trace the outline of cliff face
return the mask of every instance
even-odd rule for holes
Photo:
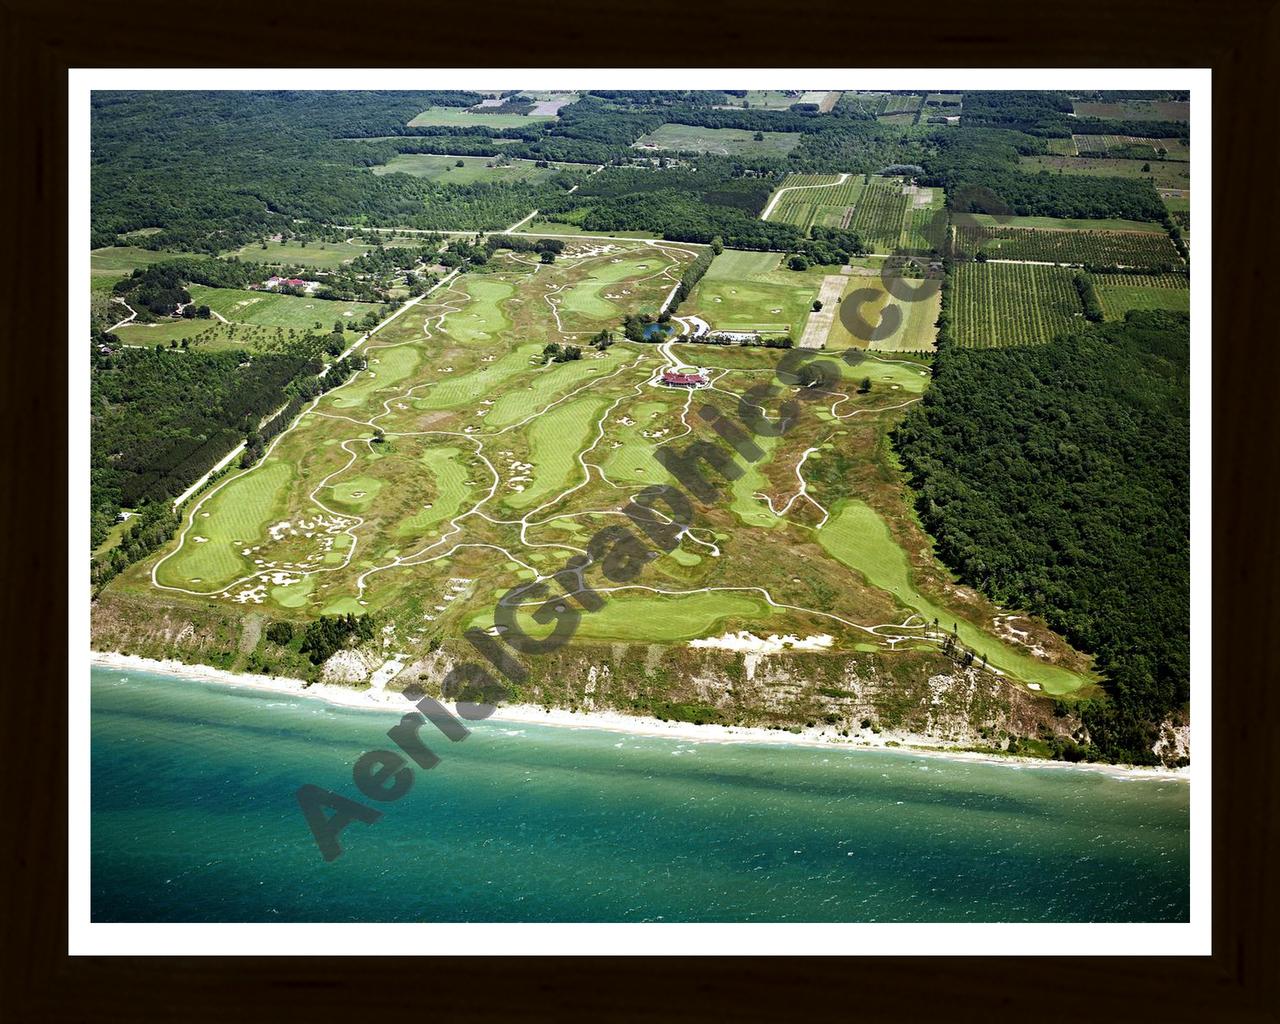
[[[764,654],[680,645],[572,644],[550,654],[521,659],[528,676],[520,682],[502,681],[511,702],[581,710],[606,710],[683,721],[807,731],[852,741],[992,749],[1005,747],[1009,737],[1068,736],[1079,724],[1071,717],[1054,717],[1053,702],[1017,684],[973,668],[962,669],[935,650],[901,650],[896,652],[794,651]],[[416,683],[438,696],[447,673],[457,664],[481,660],[467,643],[448,639],[436,651],[410,650],[383,637],[333,656],[342,664],[314,666],[292,646],[276,646],[265,638],[262,617],[201,602],[157,604],[129,595],[106,595],[93,605],[93,644],[96,649],[243,671],[334,681],[362,687],[392,653],[408,666],[388,684],[394,690]]]
[[[1053,718],[1051,702],[999,677],[972,668],[961,669],[934,652],[904,651],[892,654],[831,652],[757,655],[654,645],[574,646],[527,664],[531,675],[523,684],[504,684],[516,702],[588,711],[609,710],[696,722],[817,731],[833,737],[957,747],[1001,747],[1009,734],[1036,736],[1041,727],[1066,735],[1070,722]],[[391,685],[397,688],[417,683],[436,694],[457,657],[448,645],[405,669]]]

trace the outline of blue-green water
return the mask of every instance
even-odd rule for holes
[[[687,741],[488,721],[459,743],[426,737],[442,760],[370,826],[355,822],[342,833],[344,855],[324,863],[294,798],[299,785],[312,783],[357,799],[350,766],[367,750],[393,747],[384,733],[398,715],[332,706],[319,701],[143,674],[93,670],[92,913],[96,921],[1181,921],[1188,920],[1189,789],[1185,781],[1121,780],[1095,771],[982,764],[888,752]]]

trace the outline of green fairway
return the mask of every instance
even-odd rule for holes
[[[384,392],[388,392],[407,378],[415,370],[421,359],[421,348],[413,345],[398,345],[384,348],[372,347],[367,350],[368,365],[347,384],[322,400],[322,404],[327,404],[336,410],[351,409],[367,405],[371,398]]]
[[[471,299],[460,311],[448,313],[443,322],[443,331],[457,342],[466,343],[491,340],[511,326],[511,322],[503,311],[502,304],[515,293],[515,287],[507,281],[482,277],[466,277],[450,291],[462,290]]]
[[[294,472],[289,464],[274,457],[255,470],[231,479],[202,504],[182,548],[157,566],[157,577],[161,584],[211,592],[229,583],[252,568],[251,558],[242,554],[242,549],[257,542],[266,525],[280,513]]]
[[[515,376],[533,371],[534,365],[531,361],[540,355],[543,346],[536,342],[521,345],[494,361],[470,372],[457,375],[445,375],[430,387],[421,391],[413,400],[413,407],[426,410],[445,409],[477,404],[488,395],[494,393]]]
[[[564,403],[535,419],[528,429],[529,462],[533,464],[532,479],[523,485],[524,490],[508,492],[504,500],[507,505],[519,509],[532,508],[575,483],[581,476],[577,458],[578,452],[586,448],[596,429],[596,423],[605,406],[603,399],[587,395]]]
[[[756,133],[745,129],[727,128],[708,128],[668,123],[639,138],[632,148],[698,152],[719,155],[784,155],[794,148],[801,138],[800,133],[778,132],[761,132],[762,140],[755,140]]]
[[[433,107],[420,113],[407,123],[409,127],[428,126],[484,126],[496,129],[504,129],[544,123],[555,120],[554,116],[526,115],[511,113],[489,113],[475,112],[461,107]]]
[[[1018,651],[968,622],[956,620],[954,614],[936,605],[915,588],[907,555],[894,539],[883,519],[865,503],[853,499],[841,506],[819,532],[818,539],[828,553],[864,577],[868,583],[893,595],[900,603],[917,612],[930,624],[936,619],[944,630],[954,624],[963,643],[981,656],[986,656],[989,664],[1029,683],[1036,683],[1047,692],[1057,694],[1072,692],[1091,680]]]
[[[603,595],[606,604],[597,611],[583,614],[575,631],[576,636],[585,639],[662,643],[684,641],[718,633],[729,627],[731,619],[746,624],[769,618],[770,609],[763,600],[749,593],[720,591],[678,595],[649,594],[643,591],[623,591]],[[517,621],[527,634],[534,637],[545,636],[551,628],[539,625],[532,620],[533,607],[520,611]],[[467,625],[485,628],[493,624],[492,612],[484,612],[474,617]]]
[[[768,504],[755,496],[757,492],[766,493],[770,490],[768,480],[763,471],[772,462],[778,446],[778,437],[758,436],[755,440],[756,445],[765,453],[762,459],[744,465],[742,475],[730,483],[731,502],[729,507],[745,525],[763,528],[774,528],[784,521],[771,512]]]
[[[527,387],[510,390],[497,399],[487,413],[486,427],[492,429],[504,427],[527,419],[549,404],[555,398],[565,394],[592,379],[604,376],[635,356],[631,353],[615,345],[600,355],[589,349],[590,354],[579,360],[559,364],[550,363],[532,373]]]
[[[462,460],[462,450],[452,447],[430,447],[418,459],[428,469],[435,486],[435,494],[431,501],[398,524],[395,531],[397,535],[421,537],[438,524],[447,521],[461,511],[464,501],[470,492],[466,484],[468,471]]]
[[[726,249],[715,257],[702,280],[733,280],[767,274],[778,269],[781,262],[781,255],[773,252]]]
[[[622,314],[624,305],[630,307],[633,303],[634,288],[627,286],[617,286],[618,282],[635,277],[654,277],[671,264],[670,260],[651,249],[652,254],[642,258],[620,259],[593,267],[586,279],[557,296],[561,314],[578,314],[592,321],[618,319]]]
[[[373,173],[379,175],[403,173],[445,183],[467,185],[483,182],[540,181],[552,176],[561,168],[556,166],[538,167],[534,160],[516,159],[502,165],[495,162],[500,158],[488,156],[461,156],[430,154],[398,154],[385,164],[372,167]]]

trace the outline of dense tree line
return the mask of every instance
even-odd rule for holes
[[[1085,318],[1091,322],[1098,323],[1102,322],[1104,318],[1104,313],[1092,280],[1087,274],[1077,274],[1074,278],[1074,283],[1081,300]]]
[[[1064,128],[1074,106],[1068,93],[1056,91],[964,91],[962,121],[965,127],[988,127],[1011,128],[1030,135],[1055,137],[1072,134]]]
[[[145,557],[165,544],[174,536],[182,519],[168,501],[146,502],[139,508],[124,530],[118,543],[100,557],[91,560],[90,581],[95,597],[107,583],[131,564]]]
[[[700,253],[686,269],[676,287],[670,304],[666,312],[673,313],[688,296],[710,266],[716,254],[714,250],[709,248]]]
[[[324,616],[307,625],[299,652],[308,655],[313,664],[320,665],[339,650],[346,646],[350,639],[368,640],[373,638],[373,619],[365,613],[359,616],[350,613],[337,616]]]
[[[283,352],[256,355],[251,359],[243,352],[159,352],[149,349],[114,348],[100,337],[93,350],[91,380],[91,512],[93,544],[100,544],[122,509],[173,498],[213,465],[286,400],[286,386],[300,376],[314,376],[321,366],[314,337],[290,344]]]
[[[1083,702],[1081,712],[1093,745],[1104,758],[1151,764],[1158,723],[1185,704],[1189,695],[1189,322],[1186,314],[1132,310],[1122,323],[1092,325],[1046,346],[976,350],[941,344],[930,389],[894,432],[893,440],[914,487],[921,521],[936,539],[938,554],[960,577],[1003,605],[1027,609],[1095,658],[1105,678],[1106,699]]]

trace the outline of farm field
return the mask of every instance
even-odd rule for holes
[[[731,128],[708,128],[668,123],[641,137],[632,144],[632,148],[696,152],[718,155],[737,155],[764,154],[785,155],[800,141],[799,133],[775,132],[762,132],[763,141],[755,141],[753,131]]]
[[[778,222],[789,223],[806,230],[814,224],[825,227],[847,227],[864,188],[862,176],[850,176],[841,183],[839,175],[818,175],[795,174],[787,176],[779,188],[778,199],[767,219]],[[784,187],[791,191],[781,191]]]
[[[905,214],[899,247],[906,251],[926,253],[936,250],[941,254],[945,249],[947,218],[939,213],[945,208],[945,192],[940,188],[909,186],[908,205]]]
[[[680,307],[679,315],[701,317],[716,331],[743,332],[756,331],[766,334],[789,334],[796,339],[800,337],[810,312],[810,308],[821,287],[824,271],[816,268],[800,272],[780,268],[782,253],[726,250],[714,259],[709,269]]]
[[[904,184],[898,179],[891,178],[869,177],[848,226],[877,252],[890,252],[900,245],[908,208],[912,208],[914,197],[904,194]]]
[[[1143,232],[1164,234],[1165,230],[1159,223],[1118,219],[1078,219],[1024,216],[997,217],[987,214],[965,214],[964,218],[977,224],[992,227],[1074,230],[1097,230]]]
[[[1141,150],[1144,159],[1159,159],[1161,149],[1165,151],[1165,159],[1175,161],[1189,161],[1189,148],[1178,139],[1156,138],[1133,136],[1100,134],[1098,135],[1072,135],[1071,140],[1075,147],[1074,154],[1089,153],[1104,153],[1119,149],[1131,150],[1135,148]]]
[[[252,469],[233,472],[192,504],[176,541],[120,578],[118,587],[175,601],[199,601],[300,622],[322,614],[373,611],[391,650],[422,651],[431,637],[459,635],[467,626],[493,627],[498,600],[512,588],[557,571],[643,487],[672,479],[657,458],[663,446],[687,435],[715,436],[689,409],[690,395],[654,385],[664,365],[704,365],[714,384],[697,395],[726,416],[736,415],[740,393],[766,380],[783,353],[776,350],[618,343],[569,363],[543,363],[545,341],[582,342],[582,334],[617,326],[617,310],[595,305],[620,288],[631,292],[625,307],[663,294],[693,255],[670,244],[578,241],[550,267],[501,251],[483,274],[464,275],[427,296],[369,340],[366,370],[316,401]],[[596,582],[604,605],[581,619],[576,635],[582,642],[677,643],[730,631],[828,633],[839,648],[885,651],[938,643],[919,608],[971,623],[973,642],[996,662],[1003,645],[980,627],[991,611],[947,596],[937,567],[909,559],[899,536],[882,527],[866,544],[848,531],[850,501],[909,532],[913,551],[930,550],[896,491],[862,481],[867,471],[816,474],[806,500],[792,501],[799,464],[833,458],[837,447],[869,465],[886,456],[877,439],[929,382],[927,363],[870,357],[852,368],[786,436],[762,439],[762,457],[727,487],[722,501],[698,506],[690,532],[631,583]],[[778,271],[779,254],[725,251],[698,287],[753,286],[784,298],[783,319],[801,319],[823,273]],[[1011,653],[1005,670],[1028,682],[1050,678],[1049,667]],[[535,639],[548,631],[532,619],[532,598],[513,617]],[[1064,673],[1052,692],[1089,684],[1088,675]],[[872,392],[855,395],[853,382],[867,375]],[[760,315],[743,293],[743,315]],[[803,575],[786,567],[802,559]]]
[[[506,164],[494,166],[495,157],[475,156],[455,156],[432,154],[398,154],[387,163],[372,167],[372,172],[379,175],[402,173],[435,181],[464,185],[480,182],[539,181],[553,176],[561,167],[537,167],[535,161],[520,159],[512,160]]]
[[[925,97],[920,94],[896,95],[875,92],[865,93],[845,92],[843,102],[865,113],[880,117],[889,117],[894,115],[911,114],[913,120],[915,112],[920,109]]]
[[[1024,264],[976,263],[958,263],[953,273],[952,324],[956,342],[965,347],[998,347],[1049,342],[1058,334],[1083,323],[1081,303],[1074,284],[1075,271],[1065,268]]]
[[[367,252],[373,247],[364,242],[346,240],[342,241],[313,241],[303,245],[296,241],[282,241],[272,240],[265,243],[255,243],[219,254],[224,258],[235,257],[241,260],[270,265],[297,265],[319,269],[334,269]]]
[[[484,113],[461,108],[447,107],[434,107],[420,113],[408,122],[408,127],[431,126],[453,126],[457,127],[478,126],[485,126],[497,129],[511,128],[555,120],[554,116],[529,114],[525,115],[509,113]]]
[[[1152,275],[1128,274],[1097,274],[1092,277],[1099,300],[1107,320],[1122,320],[1127,310],[1161,309],[1186,312],[1190,311],[1190,297],[1189,280],[1186,274]]]
[[[148,250],[134,246],[115,246],[92,250],[90,254],[90,270],[92,281],[97,282],[103,280],[113,281],[129,276],[135,268],[143,268],[155,264],[194,255],[180,252]]]
[[[1073,103],[1074,113],[1081,117],[1093,117],[1106,119],[1188,121],[1190,103],[1173,101],[1130,100],[1118,102],[1085,102],[1077,101]]]
[[[784,110],[789,109],[793,104],[800,102],[801,92],[797,90],[747,90],[745,96],[732,95],[727,103],[717,105],[716,109],[744,109],[744,100],[748,109]]]
[[[1188,188],[1190,180],[1190,163],[1185,161],[1122,159],[1099,157],[1087,157],[1040,155],[1019,157],[1019,166],[1030,174],[1039,172],[1109,176],[1152,180],[1157,187],[1176,188]],[[1149,171],[1142,171],[1143,166],[1150,167]]]
[[[889,307],[897,307],[901,323],[889,336],[869,341],[855,339],[838,313],[827,336],[825,348],[837,351],[855,347],[887,352],[932,352],[936,333],[936,325],[941,303],[941,292],[935,288],[917,300],[898,298],[890,293],[881,277],[877,275],[851,275],[840,299],[841,307],[850,302],[856,303],[858,315],[870,326],[878,324]],[[923,290],[924,281],[905,281],[911,288]]]
[[[955,252],[958,258],[970,258],[981,252],[993,259],[1009,259],[1095,265],[1106,265],[1151,268],[1181,265],[1181,259],[1168,236],[1162,233],[1101,230],[1082,230],[999,227],[962,223],[956,225],[954,234]]]

